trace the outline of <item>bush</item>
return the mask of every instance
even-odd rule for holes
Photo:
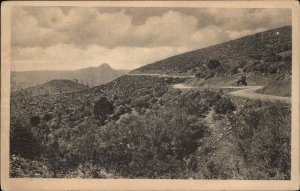
[[[245,106],[243,112],[237,114],[235,117],[231,118],[231,123],[233,126],[233,132],[238,141],[239,149],[240,152],[243,157],[247,167],[248,179],[290,179],[291,161],[290,135],[291,126],[290,109],[283,104],[279,103],[273,104],[264,104],[258,108],[258,104],[262,104],[257,102],[253,104]]]
[[[20,121],[15,121],[11,123],[10,128],[10,153],[19,155],[22,157],[30,159],[34,159],[38,157],[40,155],[42,148],[40,144],[36,138],[33,134],[31,130],[28,126],[23,126]]]
[[[50,121],[53,117],[51,113],[46,113],[43,118],[45,121]]]
[[[208,69],[211,70],[215,69],[221,66],[220,62],[217,60],[209,60],[209,62],[207,64]]]
[[[225,114],[229,112],[235,111],[236,109],[235,105],[234,105],[228,97],[222,97],[221,99],[217,101],[214,107],[214,108],[216,112],[217,113],[221,114]]]
[[[198,142],[202,137],[206,135],[206,128],[198,117],[192,117],[177,107],[172,109],[164,110],[161,108],[154,111],[148,111],[141,115],[135,113],[122,115],[120,119],[115,123],[109,123],[101,129],[101,142],[98,149],[99,163],[111,169],[117,169],[122,176],[133,178],[141,178],[145,177],[150,178],[163,178],[182,177],[181,172],[187,168],[184,159],[189,157],[198,147]]]
[[[100,100],[97,101],[94,106],[94,113],[95,117],[101,121],[101,123],[104,123],[105,119],[106,121],[107,115],[109,115],[113,113],[113,104],[109,102],[107,98],[105,97],[101,97]]]
[[[38,161],[34,161],[23,158],[17,155],[11,155],[10,158],[10,164],[9,173],[10,177],[17,178],[33,178],[31,177],[40,178],[51,178],[54,176],[53,175],[46,166],[43,162]]]
[[[30,119],[30,121],[31,125],[36,126],[40,123],[40,117],[38,116],[32,116]]]

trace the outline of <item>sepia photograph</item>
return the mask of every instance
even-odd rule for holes
[[[1,31],[2,44],[1,73],[1,175],[6,181],[7,189],[30,189],[9,182],[27,180],[36,181],[82,181],[81,189],[87,189],[85,181],[111,181],[109,189],[116,189],[113,185],[114,181],[125,181],[120,190],[135,190],[139,188],[126,187],[126,181],[167,181],[170,185],[174,181],[184,181],[187,190],[204,189],[198,186],[188,187],[188,181],[210,184],[220,181],[251,181],[252,189],[259,188],[255,181],[259,181],[266,186],[268,180],[279,181],[289,188],[299,188],[299,83],[299,21],[294,2],[265,2],[260,4],[225,2],[214,4],[210,2],[117,2],[108,1],[85,4],[78,2],[7,2],[2,6]],[[148,184],[147,189],[176,189],[172,187],[152,187]],[[55,189],[76,189],[66,185]],[[34,187],[40,190],[44,187]]]

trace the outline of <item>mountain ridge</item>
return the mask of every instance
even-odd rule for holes
[[[70,80],[77,79],[81,83],[86,85],[93,86],[104,84],[113,80],[122,75],[127,73],[129,71],[123,70],[116,70],[110,67],[110,65],[105,63],[100,65],[96,67],[90,67],[81,69],[71,70],[61,70],[53,71],[49,70],[31,71],[13,71],[11,74],[12,87],[12,91],[18,90],[24,88],[32,87],[39,84],[42,84],[48,81],[58,79],[66,79]]]

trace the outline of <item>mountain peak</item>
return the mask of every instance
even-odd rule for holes
[[[111,69],[112,69],[110,65],[106,63],[101,63],[103,64],[99,65],[100,68]]]

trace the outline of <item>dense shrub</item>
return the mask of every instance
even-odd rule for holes
[[[229,112],[231,112],[235,110],[236,110],[236,109],[235,105],[231,102],[230,98],[226,97],[223,97],[217,101],[214,107],[214,108],[216,112],[217,113],[221,114],[225,114]]]
[[[167,110],[159,109],[155,111],[149,111],[142,115],[135,113],[124,115],[114,124],[109,124],[101,130],[102,134],[102,140],[104,145],[99,150],[101,156],[99,159],[103,165],[112,169],[117,169],[123,176],[130,177],[143,177],[152,178],[163,177],[168,178],[177,177],[181,177],[181,171],[186,169],[184,158],[187,157],[197,149],[199,140],[206,134],[206,128],[200,120],[187,114],[179,108],[173,109]]]
[[[283,60],[283,57],[278,54],[272,53],[268,55],[265,59],[266,62],[278,62]]]
[[[10,156],[10,177],[17,178],[49,178],[53,177],[53,175],[49,169],[47,168],[45,163],[39,161],[29,160],[14,154]]]
[[[32,126],[35,126],[39,124],[40,122],[40,117],[38,116],[33,116],[30,118],[30,122]]]
[[[45,121],[48,121],[52,119],[53,117],[51,113],[46,113],[43,118]]]
[[[266,105],[258,102],[257,103],[246,105],[242,112],[230,119],[233,126],[234,134],[238,140],[239,150],[244,158],[245,161],[248,168],[248,173],[247,177],[251,179],[290,179],[291,152],[290,141],[291,136],[290,131],[291,124],[290,109],[283,104],[279,103]],[[259,108],[258,105],[262,105]]]
[[[27,125],[16,120],[17,121],[12,121],[11,125],[10,126],[10,153],[19,155],[25,158],[32,159],[38,158],[42,148],[40,144],[40,143],[33,134],[31,130]]]
[[[106,119],[108,114],[109,115],[113,113],[113,104],[109,102],[107,98],[105,97],[101,97],[100,100],[97,101],[94,106],[94,114],[97,119],[101,120],[102,124]]]
[[[209,62],[207,64],[208,69],[211,70],[215,69],[221,66],[221,64],[219,60],[209,60]]]

